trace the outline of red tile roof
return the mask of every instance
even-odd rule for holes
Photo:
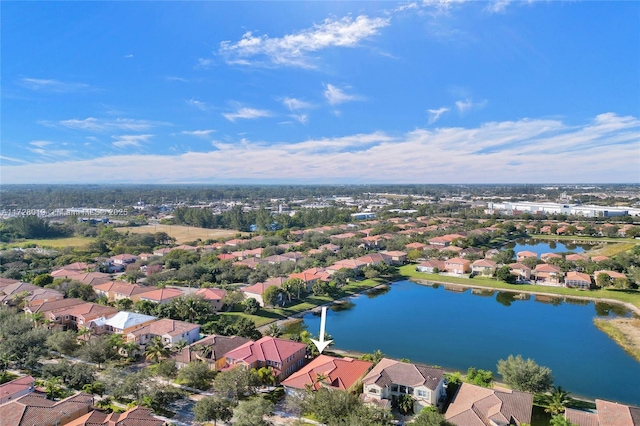
[[[288,340],[265,336],[257,341],[247,343],[226,354],[226,357],[234,361],[242,361],[250,365],[259,362],[274,361],[282,364],[284,360],[300,351],[307,349],[305,344]]]
[[[159,289],[144,293],[141,297],[141,299],[157,302],[167,301],[180,296],[183,296],[184,294],[181,290],[170,288],[166,288],[162,289]]]
[[[368,370],[372,367],[373,363],[349,358],[336,358],[325,355],[320,355],[300,370],[281,383],[286,387],[290,387],[300,389],[305,389],[310,385],[316,390],[323,386],[343,390],[348,390],[360,379],[366,374]],[[318,381],[318,376],[326,376],[322,383]]]
[[[93,403],[93,397],[83,393],[79,393],[59,401],[48,400],[43,394],[32,393],[0,406],[0,426],[52,426],[58,424],[65,424],[68,417],[76,418],[88,412]]]
[[[225,295],[226,295],[226,291],[221,289],[215,288],[204,288],[196,291],[195,294],[203,297],[207,300],[212,300],[216,301],[224,299]]]

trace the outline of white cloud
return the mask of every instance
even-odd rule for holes
[[[640,144],[640,119],[606,112],[581,125],[568,125],[557,119],[524,119],[515,121],[489,122],[476,127],[460,128],[417,129],[398,136],[380,132],[307,140],[296,143],[271,143],[242,140],[235,143],[215,143],[216,150],[208,152],[187,152],[177,155],[155,155],[127,154],[83,160],[50,161],[45,168],[41,164],[3,165],[0,174],[3,183],[132,182],[216,182],[377,183],[487,183],[506,182],[521,183],[564,182],[568,183],[591,182],[636,182],[638,176],[637,161]]]
[[[181,134],[189,135],[199,137],[206,137],[212,133],[216,131],[212,129],[208,129],[206,130],[202,130],[186,131],[182,131]]]
[[[49,126],[60,126],[74,129],[97,132],[111,131],[115,130],[134,131],[144,131],[162,125],[168,125],[169,123],[149,121],[150,120],[139,120],[124,118],[118,118],[114,120],[110,119],[100,119],[92,117],[89,117],[85,119],[73,119],[63,120],[55,123],[44,121],[40,123]]]
[[[146,142],[154,135],[148,134],[143,134],[141,135],[124,135],[112,136],[112,138],[116,140],[112,144],[113,146],[118,148],[133,147],[140,147],[142,143]]]
[[[282,99],[283,104],[291,111],[293,111],[301,109],[307,109],[312,107],[313,105],[312,104],[302,100],[295,98],[289,97],[287,97]]]
[[[511,2],[511,0],[496,0],[489,2],[485,8],[486,11],[490,13],[500,13],[504,12],[506,8]]]
[[[302,124],[306,124],[308,121],[308,115],[306,114],[293,114],[290,116]]]
[[[356,47],[364,40],[377,34],[380,29],[389,25],[389,19],[381,18],[371,18],[361,14],[354,19],[348,16],[341,19],[327,19],[320,24],[294,34],[271,38],[267,35],[257,36],[250,32],[246,32],[239,41],[234,43],[227,41],[220,43],[219,52],[229,64],[252,65],[261,65],[270,64],[314,68],[308,55],[309,53],[333,47]]]
[[[202,58],[198,58],[197,65],[196,63],[196,68],[208,69],[209,68],[214,64],[214,61],[212,59]]]
[[[132,58],[135,56],[132,54],[127,54],[122,57],[126,58]]]
[[[53,143],[53,142],[45,140],[35,140],[37,141],[32,141],[28,143],[39,148],[43,148],[46,146],[52,145]]]
[[[0,155],[0,160],[4,161],[8,161],[25,164],[28,163],[28,162],[24,160],[6,156]]]
[[[327,84],[324,91],[324,95],[328,103],[332,105],[337,105],[346,102],[360,100],[360,96],[345,93],[343,90],[331,84]]]
[[[251,108],[246,107],[238,108],[238,111],[234,113],[223,113],[222,115],[228,120],[234,123],[236,119],[254,119],[273,116],[270,111]]]
[[[456,101],[455,105],[459,112],[462,114],[473,108],[481,108],[485,106],[487,102],[488,101],[484,100],[480,102],[473,102],[470,98],[466,98],[468,99]]]
[[[206,103],[193,98],[190,99],[186,101],[187,105],[194,107],[201,110],[202,111],[206,111],[209,109],[209,105]]]
[[[435,123],[441,116],[443,114],[449,111],[449,108],[445,107],[442,107],[438,109],[430,109],[428,110],[429,116],[428,123],[431,124]]]
[[[92,89],[90,85],[82,83],[72,82],[65,82],[52,79],[23,78],[19,80],[20,84],[32,90],[37,91],[53,92],[58,93],[73,92]]]

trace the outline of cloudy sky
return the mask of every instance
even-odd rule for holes
[[[523,183],[640,182],[640,3],[632,1],[494,1],[432,0],[417,2],[1,2],[1,105],[0,183]]]

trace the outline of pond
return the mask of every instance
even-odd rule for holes
[[[584,244],[573,244],[567,241],[563,242],[557,241],[526,239],[518,239],[504,245],[504,249],[512,248],[516,254],[520,251],[530,251],[538,254],[539,258],[541,254],[548,253],[560,253],[569,252],[580,253],[587,251],[593,247],[592,245]]]
[[[351,309],[327,310],[326,330],[333,338],[337,349],[369,353],[379,349],[388,356],[394,358],[407,358],[414,362],[424,363],[465,372],[470,366],[496,371],[497,360],[520,354],[552,369],[556,384],[570,391],[573,395],[605,399],[640,405],[640,364],[593,325],[595,316],[629,316],[630,312],[618,306],[577,300],[564,301],[560,298],[548,298],[503,292],[472,291],[468,289],[423,286],[407,281],[399,281],[390,285],[390,290],[375,297],[359,296],[351,299]],[[318,335],[320,318],[312,313],[304,316],[304,323],[314,335]]]

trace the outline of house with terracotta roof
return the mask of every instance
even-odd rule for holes
[[[93,397],[83,393],[78,393],[67,398],[57,401],[47,399],[45,394],[42,394],[33,392],[7,403],[0,405],[0,426],[60,426],[68,424],[74,420],[88,413],[93,405]]]
[[[81,327],[89,328],[91,321],[100,317],[109,318],[118,313],[118,309],[108,306],[104,306],[89,302],[80,304],[57,310],[49,312],[45,315],[45,319],[66,329],[72,329],[76,330]]]
[[[165,345],[172,346],[180,341],[184,341],[188,344],[192,344],[200,339],[200,325],[187,322],[169,319],[166,318],[153,321],[131,331],[126,334],[127,342],[137,342],[141,348],[145,347],[147,343],[156,337],[160,337]]]
[[[72,277],[74,281],[75,280],[93,286],[107,282],[111,281],[112,279],[110,274],[99,272],[87,272],[85,273],[81,273]]]
[[[171,251],[176,250],[180,250],[196,252],[200,249],[198,247],[189,245],[186,245],[182,244],[184,245],[179,245],[171,248]]]
[[[470,264],[469,260],[458,257],[453,257],[455,258],[445,260],[445,271],[450,273],[459,274],[465,274],[471,272]]]
[[[64,269],[60,268],[60,269],[53,270],[50,274],[52,277],[57,278],[71,278],[75,276],[83,274],[82,273],[82,271],[74,269]]]
[[[441,236],[439,237],[435,237],[428,240],[429,244],[434,246],[443,247],[447,247],[451,244],[452,240],[452,239],[445,236]]]
[[[597,255],[599,256],[593,256],[591,259],[592,261],[597,263],[609,260],[611,260],[609,257],[605,256]]]
[[[135,406],[122,413],[113,412],[109,413],[103,412],[98,410],[94,410],[79,418],[67,423],[67,426],[162,426],[166,424],[165,421],[154,417],[150,408]]]
[[[64,299],[64,294],[58,291],[39,287],[30,283],[16,282],[16,283],[5,285],[0,291],[0,303],[7,305],[15,305],[15,302],[18,297],[28,303],[39,302],[39,303],[56,300]]]
[[[372,266],[377,265],[383,263],[391,264],[392,260],[391,256],[382,252],[377,253],[373,253],[359,257],[356,260],[363,263],[367,266]]]
[[[26,377],[21,377],[0,385],[0,405],[4,404],[11,401],[28,394],[34,391],[35,379],[31,376],[24,376]]]
[[[351,391],[357,386],[373,365],[372,362],[359,360],[347,357],[343,358],[337,358],[325,355],[320,355],[301,369],[291,375],[281,383],[284,386],[287,393],[293,393],[297,390],[306,390],[308,389],[317,390],[323,387],[329,389],[335,389],[345,391]]]
[[[407,244],[406,243],[405,248],[408,250],[417,250],[422,251],[428,245],[418,242],[415,242]]]
[[[65,298],[60,300],[50,301],[40,303],[38,302],[27,305],[24,310],[27,314],[31,314],[35,313],[40,312],[47,318],[49,313],[55,312],[55,311],[86,303],[86,302],[80,299],[74,298]]]
[[[487,259],[479,259],[474,261],[471,265],[472,274],[477,275],[488,276],[492,276],[495,272],[497,267],[497,263],[495,261]]]
[[[163,247],[165,248],[160,248],[153,251],[153,255],[162,257],[168,254],[171,250],[171,248],[167,247]]]
[[[178,297],[184,296],[184,293],[180,290],[172,288],[165,288],[161,289],[158,289],[148,292],[143,293],[139,295],[139,300],[146,300],[154,303],[163,304],[167,303],[174,299]]]
[[[124,253],[126,254],[122,254],[116,255],[111,257],[110,260],[114,265],[126,265],[134,263],[138,260],[138,256],[132,255],[133,254],[128,254]]]
[[[584,255],[578,254],[572,253],[574,254],[570,254],[566,255],[565,260],[572,262],[584,261],[585,262],[589,260],[589,258],[588,257]]]
[[[311,291],[313,285],[318,282],[321,281],[327,282],[330,281],[330,274],[323,268],[311,268],[298,273],[293,273],[289,275],[289,279],[298,279],[302,280],[305,284],[307,291]]]
[[[268,278],[265,282],[257,283],[253,285],[239,289],[244,293],[245,297],[250,298],[257,300],[260,306],[264,306],[263,295],[267,288],[274,286],[281,288],[283,283],[288,280],[288,278],[282,277],[278,277],[274,278]],[[279,301],[283,300],[281,296]]]
[[[514,425],[518,426],[531,423],[533,404],[533,394],[506,389],[482,387],[463,382],[449,406],[445,414],[445,419],[453,424],[461,426],[477,426]]]
[[[596,399],[596,412],[589,411],[589,412],[568,408],[565,410],[564,417],[572,424],[578,426],[636,426],[640,425],[640,408],[626,405],[619,403]]]
[[[388,256],[391,258],[390,263],[394,265],[404,265],[407,261],[407,253],[403,251],[382,251],[381,254]]]
[[[178,353],[172,356],[176,363],[177,367],[181,368],[186,366],[193,361],[205,362],[211,370],[217,371],[227,366],[227,361],[225,355],[229,352],[251,341],[251,340],[243,337],[235,336],[228,336],[210,335],[184,348]]]
[[[331,265],[326,268],[329,273],[332,274],[336,272],[341,269],[347,269],[352,270],[356,272],[360,271],[366,264],[366,263],[357,259],[343,259],[345,260],[340,260]]]
[[[529,281],[531,277],[531,268],[521,263],[516,262],[509,264],[510,271],[512,275],[515,275],[518,281]]]
[[[625,274],[616,271],[608,270],[599,270],[594,272],[593,276],[596,281],[599,274],[605,274],[609,276],[612,280],[621,279],[626,280],[627,278]]]
[[[529,258],[536,258],[538,257],[537,253],[536,253],[529,251],[520,251],[516,253],[516,258],[517,262],[521,262],[526,259]]]
[[[419,364],[407,363],[384,358],[362,379],[363,387],[363,398],[365,402],[374,402],[381,406],[380,402],[387,402],[394,403],[401,395],[406,394],[413,396],[414,400],[413,411],[416,413],[429,406],[436,407],[443,402],[446,397],[446,393],[443,370]]]
[[[565,286],[567,287],[578,288],[587,290],[591,288],[591,277],[587,274],[575,271],[568,271],[565,277]]]
[[[564,274],[561,268],[557,266],[549,264],[539,264],[535,266],[534,273],[536,282],[541,283],[547,284],[556,285],[560,284],[564,276]]]
[[[429,259],[420,263],[416,266],[416,270],[420,272],[430,273],[441,272],[445,271],[444,261],[436,259]]]
[[[203,298],[210,303],[215,311],[217,312],[221,310],[224,304],[224,299],[226,295],[226,291],[222,289],[214,288],[203,288],[196,291],[195,295]]]
[[[249,369],[267,367],[272,367],[275,372],[276,380],[281,381],[302,367],[304,363],[306,352],[306,344],[269,336],[265,336],[255,342],[249,342],[229,352],[225,355],[227,363],[230,367],[237,366],[242,366]]]
[[[541,254],[540,259],[546,262],[550,259],[562,259],[563,257],[562,255],[557,253],[553,253],[549,252],[550,253],[545,253]]]
[[[121,281],[110,281],[105,283],[97,285],[93,287],[97,295],[106,297],[111,302],[112,302],[124,299],[129,299],[136,303],[140,299],[140,295],[144,293],[156,290],[156,287],[149,287],[136,284],[132,284]]]
[[[339,252],[341,247],[338,245],[330,243],[328,243],[318,247],[318,249],[322,251],[326,250],[334,253],[338,253]]]

